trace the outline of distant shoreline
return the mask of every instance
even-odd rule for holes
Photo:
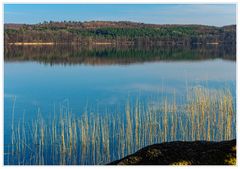
[[[80,44],[82,43],[64,43],[48,42],[10,42],[12,43],[7,43],[7,45],[25,46],[33,46],[48,45],[53,45],[68,44],[75,45]],[[113,42],[93,42],[90,44],[95,45],[103,46],[106,45],[114,45],[117,43]],[[223,43],[217,42],[207,42],[206,45],[219,45]],[[192,43],[192,45],[203,45],[203,43]],[[174,44],[177,45],[184,45],[180,43],[176,43],[178,44]],[[133,44],[131,43],[124,43],[127,44]]]
[[[53,45],[56,43],[52,42],[15,42],[13,43],[8,43],[8,45],[15,45],[19,46],[22,45],[20,46],[25,45],[23,46],[28,45]]]
[[[78,44],[76,43],[64,43],[48,42],[14,42],[10,43],[6,43],[9,45],[24,46],[28,46],[43,45],[51,45],[66,44]],[[94,42],[91,44],[96,45],[112,45],[116,43],[111,42]]]
[[[4,24],[4,40],[5,44],[24,45],[43,45],[66,44],[95,45],[124,45],[128,44],[139,45],[196,45],[194,44],[213,45],[223,44],[230,45],[236,45],[236,25],[232,25],[220,27],[216,27],[199,25],[158,25],[129,22],[108,22],[101,21],[97,22],[48,22],[35,25],[17,24]]]

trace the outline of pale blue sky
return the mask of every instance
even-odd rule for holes
[[[31,24],[46,21],[62,21],[64,20],[81,21],[102,20],[107,21],[130,21],[147,23],[162,24],[199,24],[219,26],[227,25],[232,24],[236,24],[236,4],[170,4],[153,4],[149,5],[143,4],[136,5],[138,4],[97,4],[93,5],[89,4],[4,4],[4,23],[27,23]]]

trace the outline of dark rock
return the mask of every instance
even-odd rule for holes
[[[124,158],[110,163],[110,165],[236,165],[236,140],[235,140],[217,142],[201,141],[185,142],[183,141],[169,142],[158,144],[151,145],[144,148],[140,150],[135,153]]]

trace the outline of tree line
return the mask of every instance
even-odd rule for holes
[[[80,43],[88,44],[96,42],[126,43],[158,43],[156,42],[175,44],[200,44],[213,43],[236,44],[236,27],[235,25],[223,27],[218,27],[198,25],[155,25],[125,22],[85,22],[87,23],[69,21],[57,22],[50,21],[32,25],[22,24],[21,25],[15,24],[5,24],[4,29],[4,39],[5,43],[24,42],[43,42],[66,43]]]

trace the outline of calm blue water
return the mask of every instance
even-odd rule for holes
[[[16,124],[24,119],[26,124],[37,118],[38,111],[46,119],[51,119],[54,114],[58,115],[61,106],[66,106],[71,109],[72,113],[77,116],[81,115],[87,107],[94,112],[105,112],[108,110],[124,109],[129,98],[139,98],[146,99],[156,97],[166,97],[171,96],[175,92],[177,98],[177,102],[181,102],[182,98],[186,97],[186,89],[191,89],[192,87],[201,86],[211,89],[220,89],[227,88],[231,90],[233,97],[235,97],[236,79],[236,62],[231,60],[213,59],[207,60],[185,61],[161,61],[138,63],[134,63],[126,65],[120,65],[116,64],[112,65],[104,64],[95,65],[85,64],[64,65],[58,64],[51,65],[33,61],[5,61],[4,66],[4,145],[10,144],[12,119],[13,101],[16,97],[14,109],[14,123]]]
[[[126,103],[127,96],[149,96],[157,93],[161,93],[165,95],[172,94],[174,89],[179,97],[185,94],[186,87],[201,85],[210,88],[222,88],[227,87],[233,90],[233,95],[235,90],[236,77],[236,62],[217,59],[201,61],[153,62],[140,64],[122,65],[106,65],[102,66],[82,65],[53,65],[55,66],[46,65],[35,62],[5,62],[4,91],[4,107],[5,137],[8,133],[8,129],[11,124],[12,100],[13,96],[16,96],[15,109],[15,120],[16,122],[24,116],[27,121],[35,117],[38,109],[40,109],[43,116],[49,117],[53,114],[54,108],[58,109],[60,105],[68,103],[74,114],[81,114],[87,104],[93,107],[103,108],[118,105],[120,106]]]

